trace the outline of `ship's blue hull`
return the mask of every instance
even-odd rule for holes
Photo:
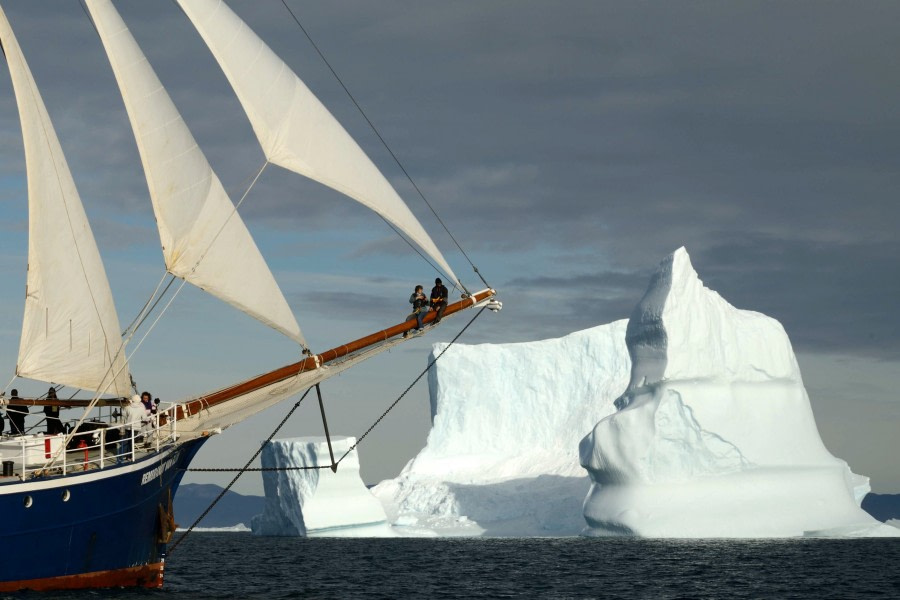
[[[64,476],[0,483],[0,512],[3,516],[0,543],[4,551],[0,564],[0,591],[66,589],[93,587],[126,586],[158,587],[162,585],[167,513],[185,470],[206,438],[173,445],[132,463]]]

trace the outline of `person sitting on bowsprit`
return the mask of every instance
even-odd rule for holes
[[[428,300],[425,296],[423,286],[417,285],[414,291],[410,296],[409,303],[413,305],[413,312],[406,319],[407,321],[415,317],[417,321],[417,325],[414,331],[420,331],[423,326],[422,320],[429,310]],[[403,337],[407,337],[409,332],[404,332]]]
[[[447,300],[449,295],[448,289],[442,284],[442,280],[439,278],[435,278],[435,285],[432,289],[430,299],[431,309],[437,312],[436,317],[433,322],[435,324],[439,323],[448,304]]]

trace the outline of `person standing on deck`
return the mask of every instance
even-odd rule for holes
[[[140,398],[142,407],[144,410],[144,415],[141,428],[145,435],[145,443],[149,443],[157,424],[155,417],[159,408],[153,401],[150,391],[143,391]]]
[[[18,389],[11,389],[11,395],[7,409],[7,413],[10,423],[10,435],[17,435],[25,432],[25,417],[29,412],[28,406],[23,404],[19,404],[22,400],[18,395]]]
[[[64,432],[64,429],[60,419],[60,407],[57,405],[46,405],[43,410],[46,418],[46,435],[56,435]],[[47,400],[58,400],[55,388],[50,387],[47,394]]]
[[[128,405],[126,405],[123,412],[122,438],[119,444],[119,449],[117,459],[117,463],[121,463],[131,458],[133,448],[134,438],[139,432],[142,426],[142,422],[145,418],[145,410],[141,401],[141,397],[137,395],[133,395]]]
[[[140,400],[143,407],[145,411],[145,416],[147,420],[150,420],[152,416],[157,413],[157,405],[153,402],[151,393],[147,391],[143,391],[141,395]]]
[[[437,312],[436,318],[434,319],[433,324],[439,323],[448,304],[447,300],[449,295],[448,289],[442,284],[442,280],[439,278],[435,278],[435,286],[432,288],[430,297],[431,309]]]

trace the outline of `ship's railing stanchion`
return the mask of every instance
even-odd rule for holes
[[[20,477],[23,482],[26,478],[26,442],[24,434],[21,438],[21,448],[20,457],[22,462],[21,475]]]
[[[5,449],[3,458],[14,464],[12,476],[24,482],[34,476],[43,477],[54,475],[66,476],[93,469],[101,470],[128,461],[135,461],[146,453],[159,452],[177,439],[177,410],[180,406],[173,403],[152,416],[149,422],[138,428],[129,428],[126,424],[101,422],[95,429],[79,430],[72,433],[70,443],[64,448],[59,449],[58,443],[64,440],[64,436],[24,434],[19,437],[5,436],[3,442]],[[57,456],[56,460],[46,468],[42,465],[47,454],[52,452]],[[121,432],[119,436],[112,436],[117,432]]]

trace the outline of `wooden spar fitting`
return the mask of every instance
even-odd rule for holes
[[[83,399],[58,399],[34,398],[16,398],[14,405],[21,406],[57,406],[65,408],[83,408],[89,406],[92,401]],[[105,406],[122,407],[128,403],[128,400],[124,398],[101,398],[95,404],[95,406]],[[11,399],[7,398],[8,405]]]
[[[252,378],[185,403],[177,408],[176,419],[181,420],[202,410],[295,376],[301,373],[315,370],[322,365],[392,338],[416,327],[416,320],[413,319],[329,350],[317,355]],[[496,295],[494,289],[485,289],[455,303],[448,305],[443,314],[443,318],[472,307]],[[423,320],[423,324],[431,323],[437,315],[434,311],[430,311]],[[160,418],[160,424],[164,424],[164,419]]]

